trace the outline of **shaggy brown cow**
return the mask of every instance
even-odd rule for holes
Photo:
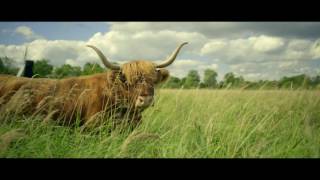
[[[74,123],[76,118],[80,119],[80,124],[96,124],[101,118],[96,117],[112,117],[115,119],[124,119],[125,116],[135,124],[139,123],[141,119],[141,111],[153,104],[155,85],[165,81],[169,76],[168,70],[162,69],[173,63],[180,50],[186,43],[181,43],[169,58],[159,65],[148,61],[141,60],[137,61],[131,61],[120,66],[110,63],[100,50],[92,45],[87,45],[95,51],[106,67],[111,69],[111,71],[93,75],[67,78],[59,80],[58,79],[36,78],[25,78],[6,75],[0,75],[0,112],[6,111],[9,103],[16,105],[18,101],[27,105],[20,112],[32,114],[37,113],[50,114],[52,119],[63,119],[59,122],[70,124]]]

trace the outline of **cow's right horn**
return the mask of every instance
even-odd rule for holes
[[[111,69],[114,70],[120,70],[120,66],[110,63],[108,60],[100,50],[96,47],[91,45],[87,45],[87,47],[89,47],[93,49],[97,54],[103,63],[106,67]]]
[[[185,43],[180,44],[168,59],[167,59],[162,63],[157,65],[156,67],[159,68],[163,68],[168,66],[172,63],[173,63],[177,56],[180,50],[184,45],[188,44],[188,42],[183,42]]]

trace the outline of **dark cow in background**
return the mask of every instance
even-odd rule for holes
[[[0,75],[0,112],[6,111],[6,105],[12,103],[18,104],[22,103],[29,104],[20,111],[25,114],[31,114],[35,113],[50,114],[51,118],[65,124],[73,124],[78,118],[82,124],[89,125],[94,125],[102,119],[97,117],[113,117],[116,119],[123,119],[126,115],[133,124],[138,124],[141,120],[141,112],[152,104],[154,99],[154,95],[155,85],[165,81],[169,76],[169,72],[165,68],[174,62],[180,50],[186,43],[181,43],[170,57],[161,64],[157,64],[143,60],[131,61],[120,66],[111,63],[97,47],[87,45],[95,51],[105,66],[112,70],[107,72],[93,75],[60,79],[34,78],[27,78],[4,75]]]

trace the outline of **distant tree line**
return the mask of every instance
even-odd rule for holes
[[[178,88],[183,88],[187,89],[194,88],[219,89],[320,89],[320,75],[313,77],[308,76],[304,74],[288,77],[283,77],[279,80],[260,80],[256,82],[250,81],[245,80],[242,76],[237,76],[231,72],[225,74],[223,78],[219,83],[217,80],[217,74],[214,70],[210,69],[206,69],[204,72],[204,76],[203,81],[200,81],[200,76],[196,70],[190,70],[187,76],[180,79],[177,77],[171,76],[167,82],[163,86],[163,88],[169,88],[173,89]]]
[[[11,59],[7,57],[1,57],[0,60],[0,74],[14,74],[14,75],[18,73],[19,69],[19,68],[15,66],[15,62]]]
[[[95,63],[86,63],[82,69],[80,66],[72,66],[68,64],[64,64],[58,67],[55,67],[48,62],[50,61],[46,59],[42,59],[34,62],[33,70],[34,78],[59,78],[57,79],[68,77],[87,75],[104,72],[106,69],[101,67],[99,64]],[[8,57],[0,57],[0,74],[7,74],[16,75],[19,70],[20,69],[13,64],[15,64],[13,59],[9,59]]]
[[[216,71],[212,69],[206,69],[204,72],[204,77],[202,81],[201,80],[198,71],[194,70],[190,70],[186,76],[182,78],[171,76],[168,81],[161,86],[161,88],[178,89],[182,88],[187,89],[199,88],[214,89],[284,89],[320,89],[320,75],[313,77],[308,76],[304,74],[288,77],[283,77],[279,80],[260,80],[256,82],[250,81],[245,80],[242,76],[237,76],[232,72],[226,73],[221,81],[218,82],[217,77],[218,75]],[[103,68],[97,63],[86,63],[82,69],[80,66],[72,66],[68,64],[64,64],[58,67],[55,67],[49,63],[49,60],[45,59],[40,59],[42,60],[35,61],[33,70],[34,74],[34,78],[62,78],[75,76],[88,75],[108,71],[107,69]],[[0,57],[0,74],[9,74],[16,75],[19,70],[19,68],[15,66],[15,61],[7,57]]]

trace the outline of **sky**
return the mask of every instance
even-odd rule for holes
[[[209,68],[218,71],[220,81],[225,73],[230,72],[243,76],[247,80],[256,81],[262,79],[274,80],[286,76],[291,76],[301,74],[306,74],[311,76],[320,75],[320,22],[0,22],[0,56],[7,56],[16,60],[18,64],[22,64],[24,52],[28,45],[28,54],[27,58],[32,60],[49,59],[51,64],[58,66],[66,63],[72,65],[82,66],[88,62],[94,62],[102,64],[95,53],[85,45],[93,45],[101,49],[109,60],[122,64],[131,60],[148,60],[156,63],[166,59],[181,42],[190,42],[180,52],[175,62],[168,67],[172,75],[180,78],[186,76],[189,70],[197,70],[202,77],[205,69]]]

